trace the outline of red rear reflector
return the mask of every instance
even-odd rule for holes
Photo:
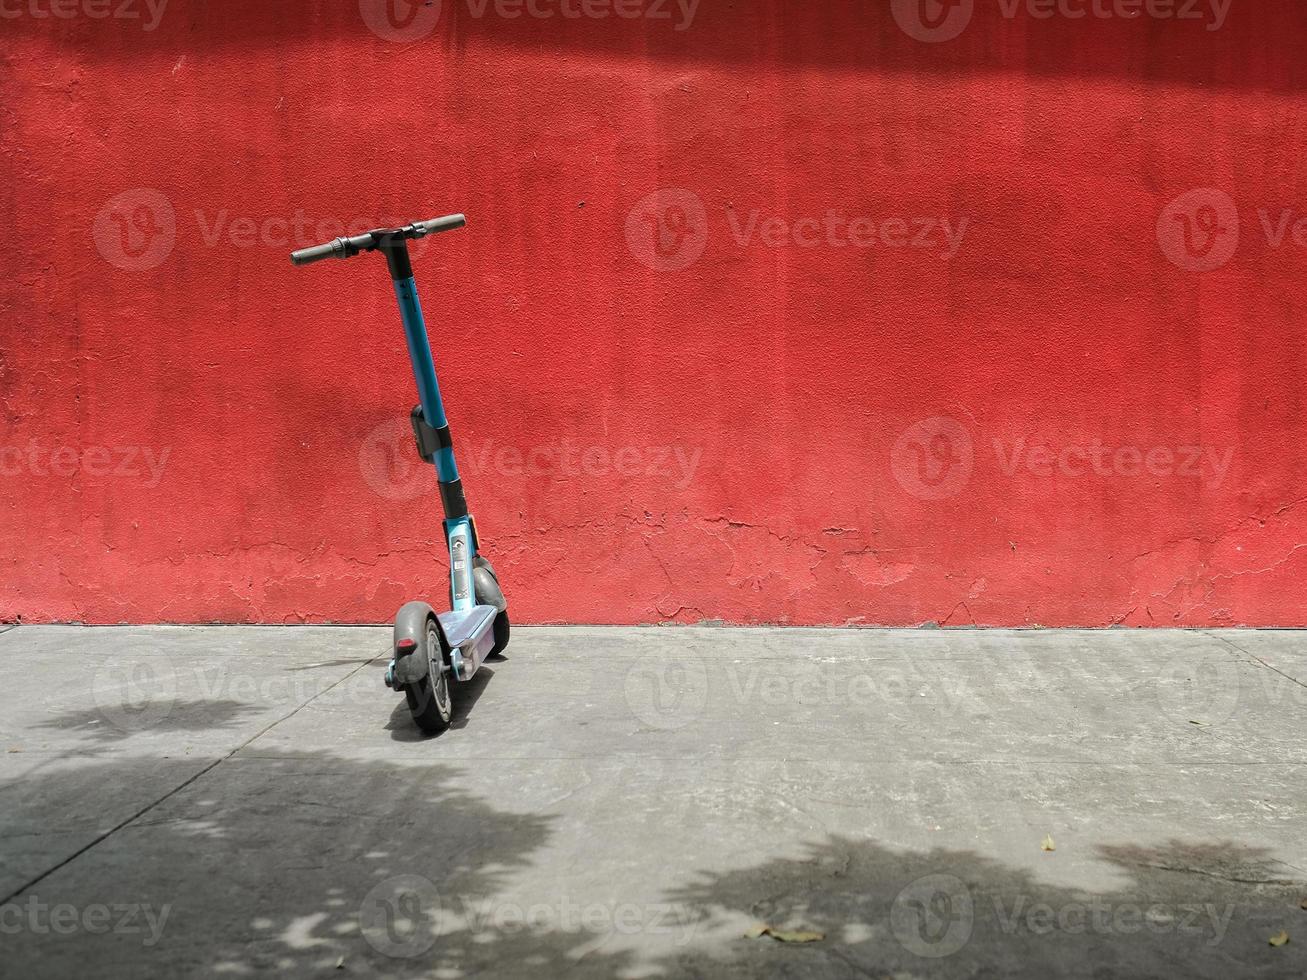
[[[409,638],[400,640],[397,644],[397,649],[402,652],[408,652],[414,650],[417,645],[416,640]]]

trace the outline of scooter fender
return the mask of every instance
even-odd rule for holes
[[[395,618],[393,648],[395,653],[394,678],[398,685],[415,685],[429,676],[430,658],[442,656],[447,645],[439,621],[433,608],[427,603],[417,601],[406,604]],[[442,645],[441,651],[430,651],[426,649],[428,622],[435,620],[436,631]],[[402,642],[407,640],[413,641],[411,645]],[[407,648],[408,652],[401,652],[401,648]]]
[[[481,604],[493,606],[501,613],[507,609],[507,603],[501,588],[487,562],[486,565],[475,564],[473,571],[474,589],[477,602]]]

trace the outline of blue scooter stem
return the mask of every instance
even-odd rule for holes
[[[393,281],[405,330],[407,345],[415,377],[424,418],[431,428],[442,429],[448,424],[440,392],[428,336],[414,277]],[[439,449],[435,460],[439,481],[448,484],[458,480],[459,476],[452,448]]]

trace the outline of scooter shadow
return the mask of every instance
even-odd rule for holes
[[[456,685],[453,690],[453,717],[448,731],[461,730],[468,726],[472,709],[494,677],[494,669],[489,665],[507,663],[507,658],[500,655],[493,655],[483,664],[471,681]],[[411,716],[405,699],[401,699],[394,709],[385,729],[390,731],[392,740],[399,742],[423,742],[442,737],[429,735],[417,728]]]

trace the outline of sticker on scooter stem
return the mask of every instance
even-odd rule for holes
[[[469,598],[471,577],[468,573],[467,548],[465,540],[461,537],[456,537],[453,541],[451,548],[451,561],[455,586],[455,600],[461,600]]]

